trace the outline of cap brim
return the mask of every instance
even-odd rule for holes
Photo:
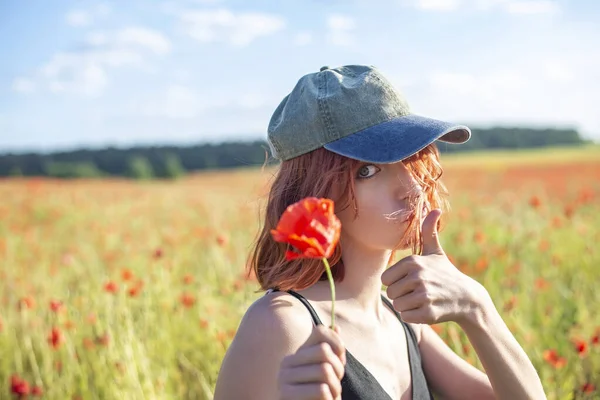
[[[468,127],[412,114],[397,118],[370,127],[324,145],[323,147],[335,153],[361,161],[380,163],[391,163],[400,161],[416,153],[430,144],[437,140],[457,144],[464,143],[470,139],[472,133]]]

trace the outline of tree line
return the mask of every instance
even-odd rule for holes
[[[189,172],[210,169],[222,169],[246,166],[272,165],[278,161],[273,158],[266,140],[257,140],[248,142],[225,142],[217,144],[203,144],[184,146],[141,146],[129,148],[81,149],[50,153],[0,154],[0,176],[43,176],[63,178],[128,177],[134,179],[176,179]],[[472,138],[465,144],[455,145],[437,142],[440,152],[461,152],[488,149],[519,149],[561,145],[583,145],[591,142],[581,138],[578,130],[550,128],[546,129],[497,127],[491,128],[472,128]]]

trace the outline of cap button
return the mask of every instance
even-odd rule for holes
[[[323,71],[329,69],[331,68],[328,66],[324,66],[320,68],[320,71]]]

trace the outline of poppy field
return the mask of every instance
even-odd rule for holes
[[[260,294],[254,277],[246,274],[245,266],[265,205],[274,167],[196,173],[177,181],[65,180],[13,178],[0,180],[0,399],[38,398],[57,399],[211,399],[222,358],[246,309]],[[481,282],[487,288],[503,318],[538,370],[549,399],[600,399],[600,220],[600,145],[583,148],[442,156],[443,180],[450,193],[451,211],[442,217],[441,244],[456,267]],[[475,366],[482,368],[466,337],[455,323],[434,324],[434,328],[451,348]]]

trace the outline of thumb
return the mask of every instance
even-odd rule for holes
[[[441,244],[439,242],[439,238],[437,228],[439,219],[442,213],[441,209],[433,209],[427,216],[423,222],[422,226],[423,248],[422,255],[440,254],[444,254]]]

